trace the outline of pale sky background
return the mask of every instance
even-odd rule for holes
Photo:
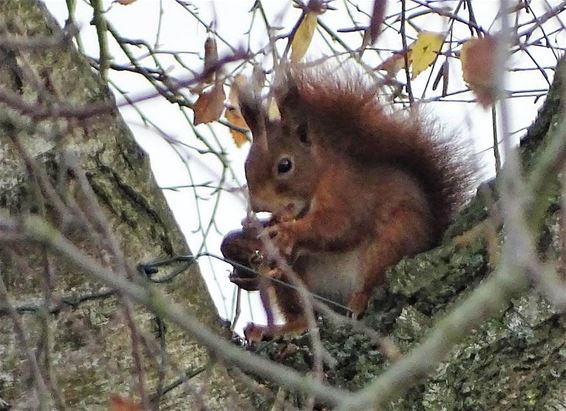
[[[206,183],[218,184],[222,169],[220,162],[211,154],[201,155],[195,150],[205,147],[195,139],[195,134],[178,108],[161,99],[153,99],[137,106],[159,129],[145,126],[136,110],[125,106],[121,111],[139,143],[149,153],[156,178],[161,188]],[[123,37],[143,40],[163,51],[180,51],[184,62],[197,71],[202,69],[203,46],[207,30],[175,0],[140,0],[126,7],[105,0],[106,17]],[[165,194],[193,252],[206,250],[220,256],[219,245],[223,235],[231,229],[238,228],[246,212],[246,203],[242,192],[223,192],[217,205],[211,189],[203,188],[196,191],[203,199],[195,200],[195,189],[185,188],[175,191],[165,190]],[[478,162],[482,164],[485,176],[493,175],[493,168],[491,112],[473,103],[438,102],[428,104],[428,108],[446,128],[455,130],[471,140]],[[246,46],[253,0],[230,0],[204,1],[191,1],[190,9],[206,24],[214,23],[219,33],[234,46]],[[236,287],[228,281],[229,266],[216,260],[200,258],[200,267],[222,318],[231,318],[233,314],[233,299]],[[244,183],[243,162],[247,153],[248,145],[239,150],[235,147],[225,126],[198,125],[196,131],[205,135],[214,147],[225,151],[232,164],[233,175],[229,176],[224,186],[236,188]],[[98,44],[94,27],[89,24],[92,19],[92,10],[86,1],[77,0],[76,19],[80,26],[84,48],[89,56],[98,58]],[[284,27],[281,33],[288,33],[301,13],[287,1],[265,0],[264,4],[271,24]],[[531,123],[542,100],[535,102],[533,96],[511,100],[512,131],[520,130]],[[152,88],[141,76],[122,72],[111,72],[111,78],[121,90],[134,95]],[[542,76],[526,72],[519,72],[509,76],[508,90],[539,90],[548,87]],[[498,2],[494,0],[474,0],[478,22],[486,29],[490,28],[496,14]],[[332,4],[339,10],[326,13],[319,18],[334,29],[352,27],[345,10],[343,1],[337,0]],[[258,307],[257,295],[248,300],[246,292],[242,292],[242,312],[237,330],[251,319],[262,321],[263,313]],[[427,16],[418,21],[422,29],[441,32],[446,29],[445,18]],[[65,0],[43,0],[61,24],[67,19],[67,11]],[[267,43],[263,25],[255,21],[251,39],[252,50]],[[173,76],[191,78],[171,57],[160,55],[160,59]],[[378,44],[400,51],[400,39],[391,31],[379,39]],[[325,43],[316,37],[306,57],[313,59],[325,54]],[[535,58],[543,65],[554,66],[555,60],[549,50],[535,50]],[[111,50],[115,63],[126,64],[127,60],[116,44],[111,41]],[[207,224],[213,212],[217,214],[203,244],[203,231],[198,229],[200,220]],[[557,5],[560,1],[535,0],[530,3],[541,15],[547,4]],[[359,32],[342,36],[353,49],[360,44]],[[365,0],[353,1],[361,10],[370,11],[374,1]],[[461,77],[459,64],[451,66],[451,83]],[[512,60],[514,65],[532,67],[533,63],[524,57]],[[366,61],[374,67],[379,63],[378,57],[366,52]],[[176,145],[177,154],[164,139],[175,140],[193,148]],[[360,25],[367,25],[368,18],[359,12],[354,16]],[[462,27],[453,31],[463,39],[469,37],[469,31]],[[562,33],[557,38],[557,46],[566,47],[566,34]],[[230,50],[218,40],[220,56],[226,55]],[[456,1],[438,1],[434,5],[453,7]],[[398,2],[389,0],[387,14],[392,14]],[[415,86],[423,88],[427,75],[420,75]],[[140,48],[131,50],[139,57],[148,51]],[[143,65],[152,66],[151,58],[144,58]],[[180,277],[175,280],[181,286],[187,286]],[[514,135],[515,140],[521,136],[521,132]],[[160,9],[163,13],[159,28]],[[471,98],[469,93],[462,98]]]

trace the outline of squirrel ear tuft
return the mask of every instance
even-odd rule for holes
[[[266,117],[267,115],[260,96],[260,91],[252,86],[248,80],[242,80],[235,83],[240,111],[246,123],[252,134],[252,147],[260,147],[259,150],[268,151],[266,132]]]
[[[281,70],[275,83],[275,87],[273,94],[283,120],[291,118],[301,117],[305,114],[303,109],[304,105],[303,98],[301,94],[299,84],[301,80],[300,77],[300,73],[294,69],[288,69]]]
[[[261,99],[257,95],[247,80],[244,81],[241,81],[235,84],[237,88],[238,101],[241,114],[252,133],[257,133],[263,125],[264,110],[261,103]]]

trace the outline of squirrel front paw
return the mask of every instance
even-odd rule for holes
[[[287,259],[291,258],[295,250],[295,234],[293,230],[293,222],[283,222],[270,227],[267,227],[262,235],[269,241],[271,241],[273,245],[281,254],[281,256]]]
[[[269,329],[267,326],[263,326],[257,325],[253,323],[249,323],[244,329],[244,335],[245,339],[248,344],[258,343],[262,341],[266,337],[269,335]]]

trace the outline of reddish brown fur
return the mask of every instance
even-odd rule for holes
[[[307,70],[295,69],[289,76],[291,87],[283,83],[278,92],[280,100],[284,106],[286,100],[298,107],[312,119],[325,119],[317,123],[324,137],[318,143],[332,151],[347,153],[357,162],[366,162],[371,164],[384,163],[405,169],[419,179],[426,189],[434,210],[435,224],[438,228],[437,234],[441,234],[455,212],[463,203],[471,184],[473,170],[460,141],[456,142],[438,138],[436,128],[416,115],[412,117],[401,113],[387,114],[376,99],[377,89],[368,86],[361,74],[351,74],[340,77],[326,70]]]
[[[367,86],[361,77],[350,74],[341,78],[324,71],[292,69],[274,92],[281,115],[281,121],[270,121],[256,98],[244,94],[241,99],[243,113],[255,137],[245,166],[252,207],[255,211],[271,211],[278,223],[268,229],[277,248],[285,255],[309,290],[347,304],[355,315],[362,313],[375,286],[382,282],[385,269],[405,256],[413,255],[433,247],[468,192],[471,173],[469,162],[463,158],[457,144],[438,140],[433,130],[415,116],[411,117],[387,114],[375,99],[376,90]],[[305,325],[303,316],[297,314],[296,306],[301,306],[297,293],[275,285],[276,303],[290,323]],[[293,170],[283,173],[278,172],[278,162],[283,158],[292,159]],[[290,324],[284,328],[261,329],[262,333],[285,332],[294,327]]]

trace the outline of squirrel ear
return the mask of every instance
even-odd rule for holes
[[[248,127],[251,131],[253,140],[251,145],[254,147],[261,147],[261,150],[267,151],[266,122],[266,114],[260,98],[257,91],[251,86],[247,80],[238,81],[235,85],[237,91],[239,108],[242,115]]]
[[[237,86],[238,88],[238,99],[240,111],[247,125],[254,134],[259,132],[262,127],[264,114],[260,99],[250,88],[242,84]]]
[[[261,92],[265,79],[265,73],[260,66],[255,65],[253,71],[251,78],[240,75],[236,76],[233,86],[236,90],[241,114],[255,137],[265,131],[265,119],[266,115],[261,96]]]
[[[300,96],[298,87],[295,79],[293,75],[290,71],[286,70],[280,76],[278,80],[274,95],[278,106],[282,114],[291,110],[296,110],[300,105]]]
[[[302,143],[307,146],[311,146],[311,139],[309,134],[308,125],[307,121],[305,120],[300,122],[297,128],[297,134],[300,141]]]

